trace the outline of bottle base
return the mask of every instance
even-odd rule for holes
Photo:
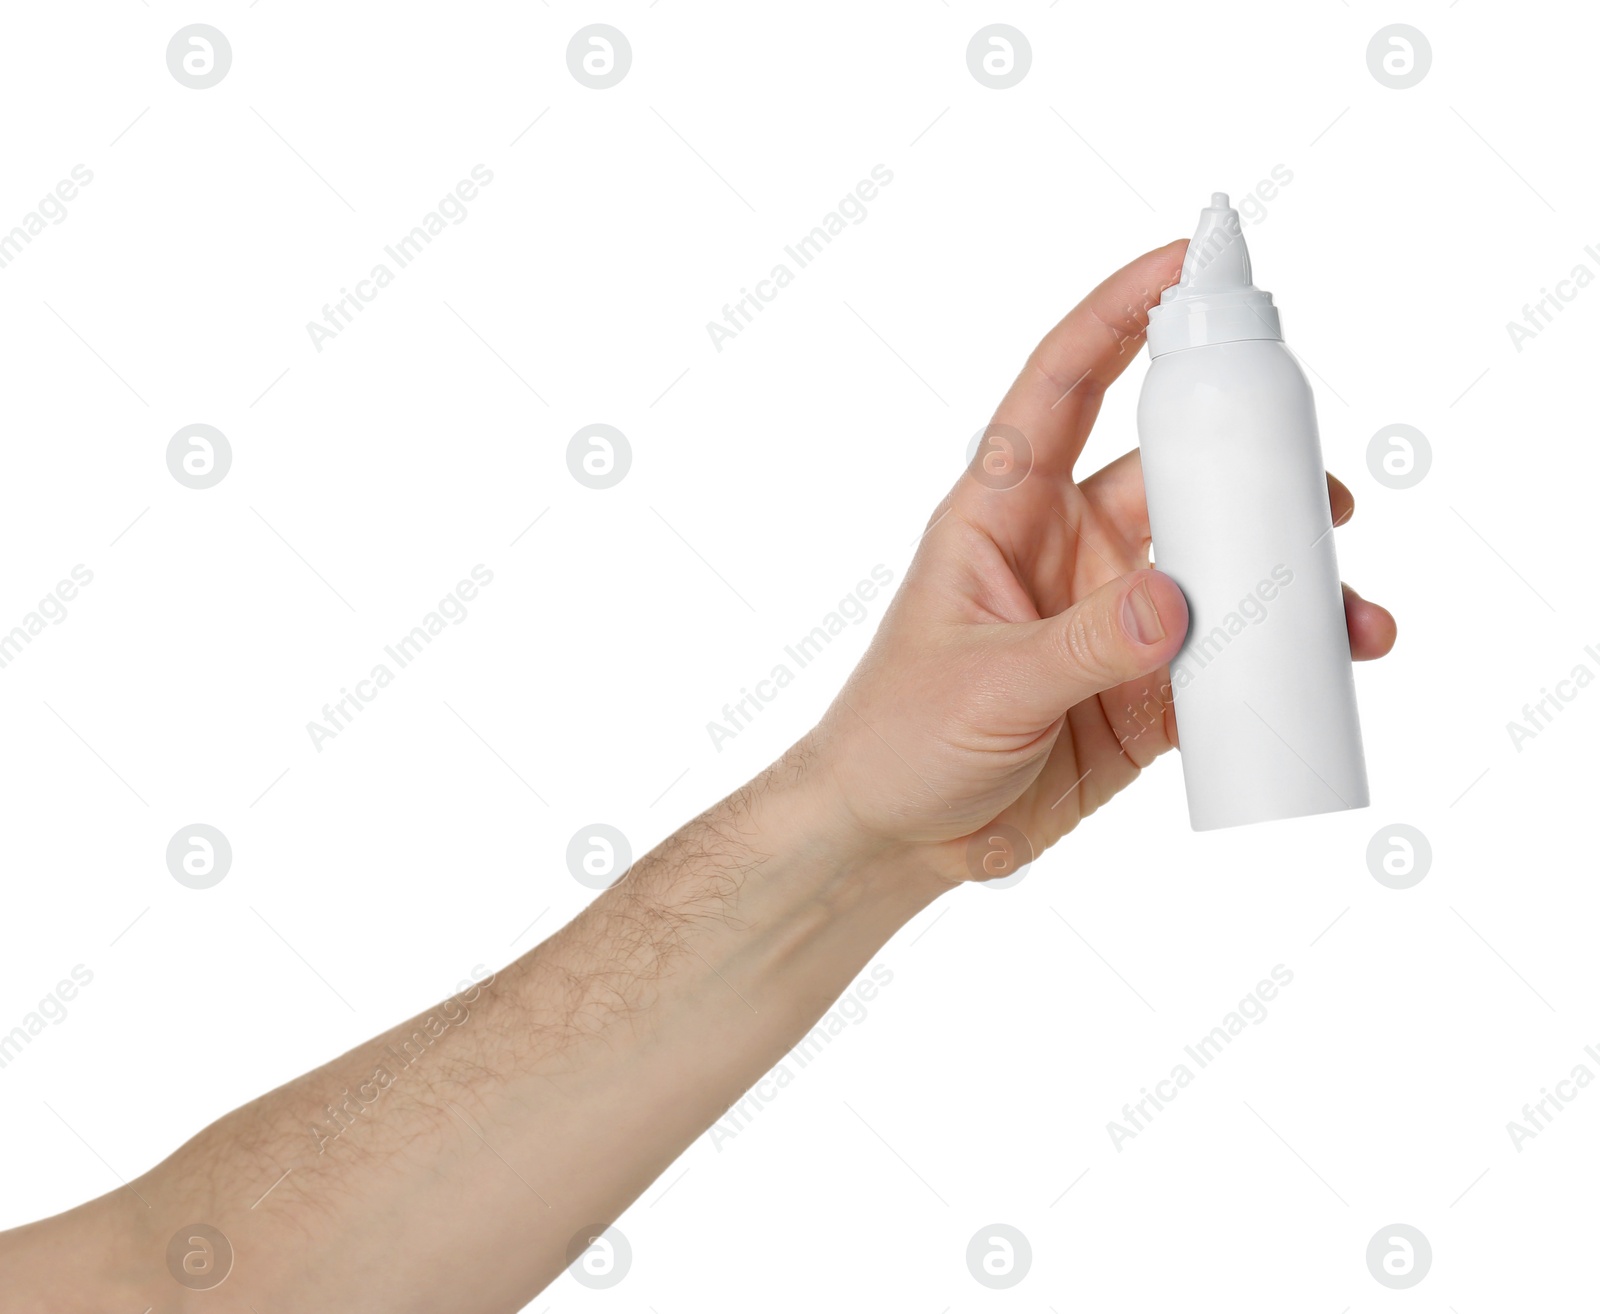
[[[1294,806],[1283,808],[1243,808],[1226,814],[1215,812],[1197,815],[1191,810],[1190,823],[1192,831],[1200,832],[1226,829],[1338,812],[1361,810],[1371,805],[1364,793],[1358,800],[1331,800],[1326,805]]]

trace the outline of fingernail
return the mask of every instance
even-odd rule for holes
[[[1147,646],[1157,643],[1165,637],[1165,630],[1158,611],[1150,595],[1146,584],[1141,583],[1126,595],[1122,611],[1122,624],[1127,634],[1137,642]]]

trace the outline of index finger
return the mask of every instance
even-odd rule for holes
[[[997,410],[993,423],[1013,427],[1027,440],[1034,473],[1068,478],[1084,445],[1106,387],[1120,375],[1142,346],[1150,308],[1159,301],[1162,291],[1178,280],[1188,240],[1180,239],[1141,256],[1106,279],[1056,325],[1037,346]]]

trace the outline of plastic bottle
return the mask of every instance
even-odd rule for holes
[[[1367,806],[1368,790],[1325,474],[1310,386],[1284,343],[1271,295],[1255,288],[1238,214],[1220,192],[1203,212],[1180,277],[1149,313],[1148,343],[1152,360],[1139,401],[1138,424],[1155,566],[1176,580],[1189,603],[1190,625],[1184,646],[1171,664],[1174,701],[1191,825],[1203,830]]]

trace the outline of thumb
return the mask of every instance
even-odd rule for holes
[[[1189,622],[1188,606],[1179,587],[1169,576],[1147,568],[1109,582],[1057,616],[1028,624],[1020,649],[1022,667],[1017,686],[1028,719],[1044,726],[1091,696],[1154,671],[1170,660],[1181,647]]]

